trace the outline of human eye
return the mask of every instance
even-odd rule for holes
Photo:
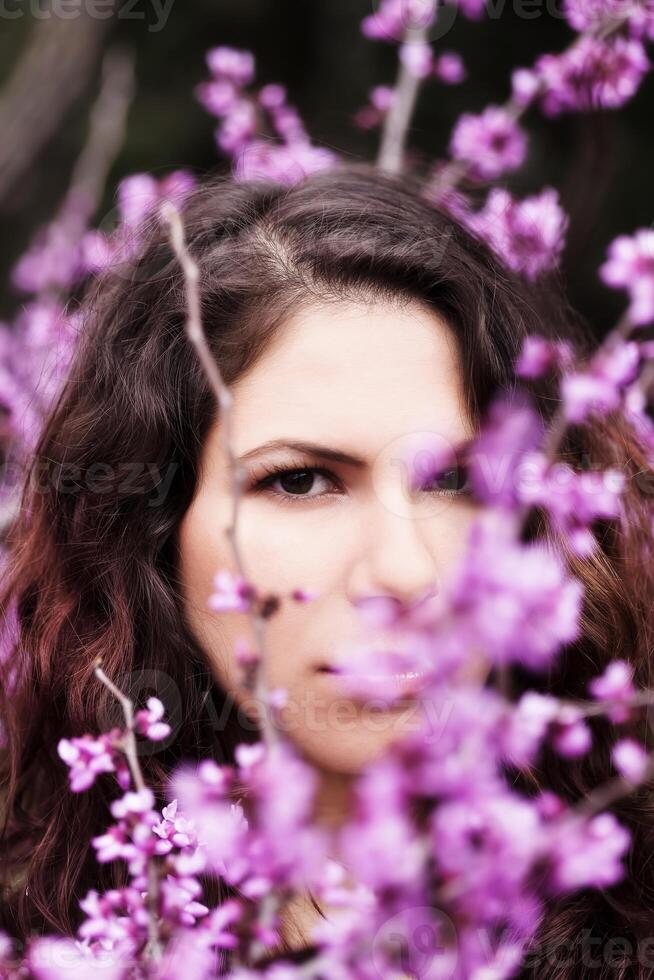
[[[251,485],[251,492],[258,494],[265,494],[276,498],[282,503],[288,503],[292,505],[303,500],[314,500],[330,496],[334,491],[327,490],[311,493],[310,491],[315,485],[316,476],[334,487],[340,487],[340,483],[334,475],[326,468],[301,464],[295,465],[285,465],[273,464],[263,467],[263,473],[259,473]],[[278,483],[282,486],[281,490],[274,487]]]
[[[420,487],[421,491],[448,495],[470,495],[471,491],[467,467],[463,464],[456,464],[445,468],[444,468],[435,473],[428,482]]]

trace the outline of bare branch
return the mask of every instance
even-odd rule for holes
[[[394,92],[394,98],[385,118],[377,164],[378,168],[395,174],[401,171],[403,162],[403,152],[406,142],[411,119],[414,110],[421,81],[409,68],[406,63],[400,61]],[[405,32],[404,43],[419,44],[427,44],[427,27],[408,24]],[[431,9],[435,10],[436,0],[432,0]],[[430,21],[428,15],[425,20]]]
[[[249,582],[237,540],[237,527],[240,501],[242,494],[243,473],[233,452],[232,413],[233,397],[224,381],[219,367],[210,350],[202,324],[199,288],[200,271],[187,248],[181,215],[175,206],[166,201],[161,208],[162,216],[169,226],[171,243],[184,275],[188,310],[186,330],[218,402],[223,429],[223,444],[230,471],[233,509],[231,523],[226,532],[230,540],[234,558],[240,577]],[[269,704],[266,677],[265,627],[266,621],[256,601],[247,605],[257,640],[259,657],[255,666],[254,693],[260,711],[263,740],[269,748],[279,741],[279,733]]]

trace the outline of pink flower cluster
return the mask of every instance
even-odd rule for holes
[[[601,108],[614,109],[622,106],[634,95],[651,66],[642,42],[637,39],[618,36],[607,40],[600,40],[591,36],[582,35],[575,44],[560,54],[546,54],[539,57],[532,69],[517,69],[513,75],[513,99],[519,106],[526,106],[536,99],[547,116],[556,117],[563,113]]]
[[[643,701],[628,663],[618,659],[590,683],[587,700],[574,703],[528,690],[515,704],[496,687],[464,678],[473,655],[501,673],[512,664],[536,675],[553,667],[562,650],[580,636],[584,593],[563,555],[590,556],[597,546],[596,521],[622,518],[623,474],[579,471],[553,457],[541,419],[525,394],[494,401],[466,457],[470,488],[482,511],[436,610],[424,602],[404,611],[383,600],[361,611],[362,623],[413,639],[408,649],[394,644],[382,655],[358,643],[349,650],[342,688],[394,699],[397,665],[416,673],[416,691],[447,714],[435,733],[429,719],[365,770],[356,784],[353,816],[334,836],[313,822],[317,775],[288,741],[237,745],[233,767],[207,759],[174,772],[165,806],[143,782],[133,750],[136,735],[159,743],[172,735],[161,700],[151,697],[126,728],[60,739],[58,750],[74,792],[86,792],[98,779],[115,778],[121,794],[109,805],[113,822],[90,842],[99,863],[123,862],[130,880],[126,887],[89,891],[79,903],[85,918],[75,938],[34,937],[22,963],[7,936],[0,936],[0,972],[49,980],[82,978],[102,967],[104,976],[124,980],[132,976],[252,979],[261,975],[283,980],[309,975],[359,979],[421,971],[426,956],[453,980],[513,976],[553,896],[612,885],[624,877],[630,834],[610,812],[587,812],[546,791],[530,799],[519,792],[505,769],[537,766],[545,749],[566,758],[584,758],[594,746],[589,716],[603,715],[618,729],[611,760],[617,773],[634,786],[651,776],[652,759],[633,735],[633,722]],[[15,284],[36,297],[16,326],[0,330],[0,370],[12,426],[22,422],[28,445],[67,365],[77,324],[63,313],[64,293],[88,275],[107,271],[138,252],[141,230],[165,199],[182,204],[195,181],[185,170],[160,180],[138,173],[118,185],[118,225],[110,236],[86,226],[72,199],[16,267]],[[521,167],[527,158],[527,138],[518,117],[534,101],[550,116],[595,106],[618,107],[633,95],[649,66],[643,43],[654,36],[648,2],[617,13],[614,0],[566,0],[566,17],[583,35],[562,55],[546,55],[513,75],[513,100],[460,118],[450,139],[450,155],[474,181],[492,181]],[[335,154],[312,143],[283,86],[272,83],[254,91],[255,63],[252,53],[218,46],[206,56],[211,79],[198,87],[197,97],[218,120],[216,145],[233,160],[234,180],[265,177],[291,184],[315,170],[339,164]],[[626,407],[645,435],[654,460],[654,431],[641,373],[654,354],[647,342],[615,335],[583,367],[575,363],[568,343],[529,336],[515,366],[518,379],[558,374],[563,426]],[[519,201],[503,188],[491,188],[479,211],[451,187],[439,201],[496,251],[508,267],[533,281],[560,261],[568,220],[552,187]],[[407,26],[429,29],[438,15],[431,0],[384,0],[361,25],[365,36],[399,42],[398,55],[413,83],[433,76],[451,84],[462,80],[466,70],[455,51],[435,56],[428,42],[409,39]],[[599,273],[604,284],[626,290],[631,301],[624,317],[633,328],[654,320],[654,241],[649,230],[615,240]],[[269,969],[259,959],[280,941],[282,900],[307,887],[335,911],[311,932],[317,951],[308,965],[296,966],[280,955]],[[258,597],[252,584],[226,569],[217,570],[208,607],[217,614],[252,613]],[[46,346],[61,342],[63,361],[29,416],[29,393]],[[521,540],[524,514],[535,505],[548,516],[562,548]],[[358,120],[366,127],[383,122],[399,93],[380,84]],[[204,880],[216,880],[230,897],[212,909],[205,895]],[[259,652],[240,645],[238,662],[252,672],[259,664]],[[462,11],[472,19],[484,12],[480,0],[464,0]],[[284,710],[285,691],[267,694],[274,711]],[[291,597],[306,602],[313,596],[299,588]],[[434,451],[434,470],[443,466],[443,453]]]
[[[222,46],[208,52],[207,63],[212,76],[210,81],[201,83],[196,90],[197,98],[206,109],[222,121],[215,131],[216,144],[222,152],[233,158],[233,176],[235,180],[270,178],[286,184],[293,184],[314,171],[335,165],[337,158],[333,152],[312,143],[296,109],[287,102],[286,88],[278,84],[266,84],[258,92],[250,93],[245,90],[254,82],[254,60],[251,53]]]
[[[471,174],[482,180],[493,180],[505,173],[518,169],[524,163],[527,153],[527,138],[524,131],[510,113],[504,107],[492,105],[486,108],[480,115],[466,113],[461,116],[452,134],[449,150],[453,158],[464,162],[468,165]]]
[[[569,221],[559,202],[557,190],[546,188],[536,195],[517,202],[504,188],[492,188],[489,193],[483,208],[477,212],[461,211],[460,215],[471,230],[486,241],[510,268],[522,274],[529,280],[534,280],[557,265],[565,243],[565,236]]]

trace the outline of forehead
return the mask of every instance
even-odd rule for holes
[[[414,300],[401,304],[379,301],[363,302],[348,301],[304,307],[285,322],[276,338],[254,367],[233,386],[233,428],[237,450],[243,453],[263,441],[281,437],[329,441],[357,453],[378,451],[381,445],[411,432],[428,429],[454,440],[472,434],[472,425],[466,412],[458,346],[451,328],[439,314]]]

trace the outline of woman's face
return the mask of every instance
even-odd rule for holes
[[[419,716],[433,705],[405,697],[391,707],[376,700],[347,697],[334,676],[321,670],[340,642],[370,636],[355,605],[366,597],[387,596],[409,602],[440,585],[461,554],[476,510],[468,496],[435,489],[408,491],[406,458],[428,432],[441,444],[459,445],[475,433],[465,409],[461,371],[453,333],[436,313],[414,301],[392,304],[380,301],[366,303],[350,301],[304,307],[286,324],[254,368],[233,386],[232,447],[247,473],[239,508],[237,539],[247,576],[261,594],[287,595],[302,588],[318,597],[301,603],[286,597],[265,627],[268,687],[286,689],[288,699],[279,718],[288,735],[309,761],[326,773],[354,774],[399,736],[423,723],[436,724],[438,719]],[[227,531],[232,517],[229,471],[222,441],[222,421],[211,429],[202,451],[200,480],[179,530],[180,571],[186,620],[209,660],[218,681],[251,718],[253,698],[242,683],[234,644],[242,637],[256,650],[255,634],[248,615],[234,612],[214,613],[207,606],[218,570],[237,571]],[[292,471],[263,482],[273,468]],[[315,450],[287,448],[290,443],[314,444]],[[342,461],[326,453],[352,457]]]

